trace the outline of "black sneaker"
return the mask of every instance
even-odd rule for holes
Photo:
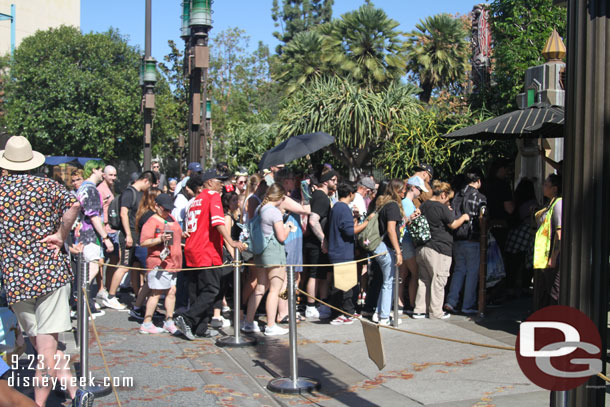
[[[79,388],[76,392],[75,396],[72,402],[72,407],[93,407],[93,402],[95,397],[93,393]]]
[[[138,321],[143,321],[144,319],[145,310],[142,308],[137,309],[133,308],[132,308],[129,313],[131,318],[132,317]]]
[[[198,337],[207,338],[211,338],[220,335],[220,333],[218,330],[210,328],[209,328],[201,335],[197,335]]]
[[[174,318],[174,323],[187,339],[191,341],[195,339],[195,337],[192,332],[190,327],[186,322],[182,316],[179,315]]]

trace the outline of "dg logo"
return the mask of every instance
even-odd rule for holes
[[[519,365],[524,374],[535,384],[548,390],[561,391],[573,389],[583,384],[592,376],[602,371],[601,348],[601,339],[597,328],[591,320],[583,313],[575,308],[564,306],[550,306],[537,311],[521,324],[516,343],[516,354]]]

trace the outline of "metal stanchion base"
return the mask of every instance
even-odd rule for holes
[[[284,394],[299,394],[303,392],[310,392],[314,390],[318,390],[320,388],[320,384],[318,380],[312,378],[306,377],[298,377],[296,383],[291,379],[293,378],[284,377],[282,378],[277,378],[270,381],[267,386],[267,389],[274,392]]]
[[[255,337],[240,335],[239,339],[234,336],[225,336],[220,338],[216,340],[216,346],[223,347],[240,347],[253,346],[257,344],[257,340]]]
[[[110,386],[106,387],[102,385],[102,382],[96,380],[94,381],[95,385],[93,386],[85,386],[80,388],[84,390],[93,393],[96,399],[104,397],[112,393],[112,389]]]

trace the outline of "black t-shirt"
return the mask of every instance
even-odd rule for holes
[[[390,201],[390,202],[383,206],[379,212],[379,232],[382,237],[387,231],[387,221],[396,221],[396,235],[399,240],[400,238],[400,227],[402,222],[402,218],[398,204],[394,201]],[[391,249],[395,248],[392,245],[388,235],[386,234],[383,240],[387,247]]]
[[[487,197],[489,214],[490,219],[507,219],[509,215],[504,208],[504,202],[511,201],[513,200],[512,190],[510,184],[505,180],[494,178],[487,183],[482,189],[482,193]]]
[[[326,234],[328,221],[328,217],[330,213],[331,205],[330,197],[323,191],[319,189],[313,192],[310,202],[311,208],[311,212],[319,215],[320,219],[320,224],[325,234]],[[321,247],[321,243],[312,230],[308,227],[306,235],[304,238],[304,245],[310,247]]]
[[[455,213],[445,205],[439,202],[428,200],[423,203],[419,208],[427,220],[430,228],[431,240],[424,244],[425,247],[429,247],[442,254],[452,256],[452,249],[453,237],[450,229],[447,225],[452,223],[455,219]]]
[[[128,215],[130,228],[132,236],[134,238],[134,242],[137,236],[136,231],[136,216],[140,201],[143,193],[130,186],[121,194],[120,201],[120,208],[124,207],[128,208]],[[123,227],[121,229],[124,233]],[[133,199],[135,194],[135,200]]]

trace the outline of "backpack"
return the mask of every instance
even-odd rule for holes
[[[383,207],[377,209],[373,212],[372,216],[368,218],[368,223],[366,227],[357,235],[357,242],[360,247],[365,250],[370,252],[374,252],[382,241],[383,237],[379,231],[379,213]]]
[[[470,190],[468,193],[464,192],[469,188],[465,187],[458,192],[453,199],[452,204],[457,219],[465,213],[470,215],[467,205],[470,198],[472,196],[476,193],[476,189],[474,190]],[[454,238],[457,240],[467,240],[471,239],[473,235],[474,223],[472,216],[469,221],[465,222],[458,228],[453,231]]]
[[[264,236],[262,228],[262,210],[256,212],[255,216],[251,219],[248,222],[245,226],[239,225],[242,229],[242,233],[239,239],[247,245],[247,252],[253,255],[259,255],[263,253],[272,237],[273,233],[266,237]]]
[[[413,242],[414,246],[418,247],[423,245],[428,242],[431,238],[431,234],[429,224],[426,217],[422,214],[412,220],[408,226],[408,229]]]
[[[122,228],[122,224],[120,216],[120,202],[122,197],[122,193],[121,195],[116,196],[109,206],[108,211],[108,224],[112,229],[119,230]],[[134,192],[133,197],[133,201],[130,206],[130,207],[134,205],[136,201],[136,195]]]

